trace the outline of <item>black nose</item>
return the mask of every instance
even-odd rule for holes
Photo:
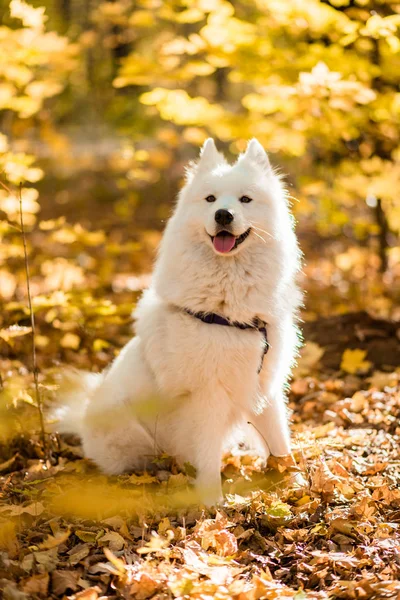
[[[216,211],[215,216],[215,220],[219,225],[224,226],[228,225],[233,221],[234,217],[233,211],[228,210],[224,209],[220,209]]]

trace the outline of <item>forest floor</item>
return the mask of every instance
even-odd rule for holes
[[[376,268],[379,263],[368,248],[349,248],[335,240],[327,249],[319,242],[317,257],[306,243],[310,235],[304,231],[302,245],[308,259],[303,282],[307,290],[304,330],[306,343],[291,383],[290,402],[296,469],[271,457],[265,470],[257,458],[240,454],[225,457],[222,474],[226,501],[216,512],[193,505],[191,468],[182,473],[168,456],[157,459],[151,472],[105,478],[83,456],[77,439],[46,435],[45,449],[41,438],[32,368],[32,343],[20,230],[4,223],[0,282],[0,597],[6,600],[129,598],[182,598],[246,600],[292,598],[353,598],[357,599],[400,598],[400,322],[374,319],[362,310],[367,306],[376,314],[399,319],[395,271],[382,276]],[[59,374],[66,365],[97,371],[107,365],[131,336],[131,311],[141,290],[149,283],[147,273],[161,232],[131,227],[128,219],[112,220],[103,207],[94,206],[90,214],[104,216],[104,229],[93,230],[89,222],[68,223],[63,216],[29,224],[28,247],[41,401],[48,407],[56,393]]]
[[[257,458],[239,454],[226,457],[222,471],[226,501],[217,511],[191,506],[191,472],[182,473],[167,456],[156,460],[152,473],[137,473],[116,477],[104,477],[83,457],[78,441],[72,438],[47,437],[47,458],[31,420],[36,409],[32,394],[20,391],[7,415],[12,414],[14,433],[1,447],[0,482],[0,589],[5,600],[24,600],[40,598],[67,598],[93,600],[100,598],[179,598],[255,600],[259,599],[400,598],[400,385],[398,325],[371,319],[365,312],[305,324],[307,344],[292,381],[290,399],[296,468],[287,466],[284,461],[271,458],[265,470]],[[4,391],[9,398],[29,375],[24,365],[12,356],[3,359]],[[52,395],[51,370],[42,366],[41,392]]]

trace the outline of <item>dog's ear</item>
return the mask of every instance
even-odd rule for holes
[[[271,165],[267,154],[263,147],[257,139],[253,137],[249,142],[245,153],[240,156],[238,160],[245,161],[249,161],[266,170],[271,170]]]
[[[219,153],[212,138],[208,138],[204,143],[200,151],[200,158],[197,164],[199,169],[204,170],[208,170],[226,162],[225,159],[221,153]]]
[[[227,164],[223,155],[218,151],[212,138],[208,138],[204,143],[200,151],[200,156],[197,162],[191,162],[186,169],[187,180],[191,180],[195,174],[202,172],[203,173],[211,170],[220,165]]]

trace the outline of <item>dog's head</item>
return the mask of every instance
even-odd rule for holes
[[[287,213],[287,203],[284,189],[278,176],[274,173],[265,150],[255,138],[249,142],[246,152],[239,157],[235,164],[230,165],[216,149],[214,142],[210,137],[203,145],[198,162],[188,167],[186,184],[180,194],[177,210],[181,221],[185,222],[186,232],[194,242],[207,244],[218,256],[228,256],[235,255],[255,244],[269,245],[272,240],[279,240],[282,236],[282,225],[287,223],[287,218],[282,220],[282,215]]]

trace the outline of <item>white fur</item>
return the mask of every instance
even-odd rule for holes
[[[189,168],[186,184],[180,192],[174,213],[166,228],[159,251],[151,286],[143,295],[136,310],[136,335],[123,349],[109,369],[94,385],[86,385],[84,396],[74,395],[82,408],[76,412],[76,423],[71,422],[72,408],[63,409],[70,416],[61,426],[62,431],[75,431],[81,435],[86,456],[93,459],[105,473],[120,473],[126,470],[145,467],[161,449],[182,462],[189,462],[197,469],[197,483],[203,502],[214,503],[222,498],[220,475],[221,456],[234,430],[243,425],[254,438],[257,430],[273,455],[290,454],[290,440],[285,399],[285,386],[298,344],[297,330],[294,323],[301,296],[295,284],[300,258],[285,191],[279,178],[272,169],[264,150],[257,140],[251,140],[245,153],[231,167],[216,149],[212,139],[204,144],[199,162]],[[251,233],[244,242],[227,255],[219,254],[214,248],[210,237],[216,233],[215,213],[220,207],[234,211],[233,233],[238,236],[251,227]],[[257,373],[261,358],[263,339],[258,331],[206,324],[186,313],[182,309],[220,314],[233,321],[251,323],[255,315],[268,324],[269,351],[265,358],[261,374]],[[244,195],[251,197],[252,203],[242,204],[238,199]],[[217,201],[209,203],[204,199],[212,193]]]

